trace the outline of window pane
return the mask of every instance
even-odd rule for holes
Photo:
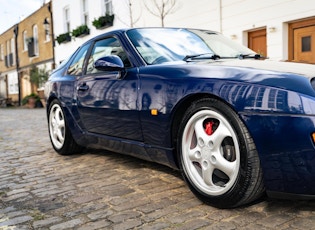
[[[38,29],[37,25],[35,25],[33,26],[33,30],[34,46],[34,53],[37,55],[39,55],[39,51],[38,40]]]
[[[95,44],[92,51],[91,56],[89,59],[87,70],[87,74],[102,72],[94,68],[94,62],[101,58],[105,56],[111,55],[115,55],[119,56],[122,60],[124,64],[125,67],[130,67],[131,65],[124,50],[119,41],[115,38],[106,38],[108,39],[101,40],[95,43]]]
[[[307,37],[302,37],[302,52],[307,52],[311,51],[311,36],[305,36]]]
[[[88,44],[84,46],[83,46],[79,52],[76,55],[69,67],[68,72],[69,75],[77,75],[77,76],[82,74],[82,70],[86,53],[87,53],[89,46],[89,44]]]
[[[112,0],[104,0],[104,6],[105,10],[104,15],[109,14],[110,15],[114,14],[112,12]]]

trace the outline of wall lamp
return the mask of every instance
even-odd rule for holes
[[[50,24],[47,19],[48,18],[45,18],[43,24],[45,30],[45,34],[47,35],[51,35],[49,34],[50,30]]]

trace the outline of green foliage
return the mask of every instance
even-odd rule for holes
[[[47,80],[49,75],[49,74],[46,70],[46,68],[41,69],[36,67],[37,66],[33,66],[31,70],[30,71],[30,82],[34,84],[38,87],[42,86]]]
[[[40,98],[37,94],[33,93],[32,94],[25,96],[22,100],[22,105],[26,105],[28,102],[30,98],[34,98],[36,101],[40,101]]]
[[[102,16],[97,19],[94,19],[92,23],[97,29],[108,27],[112,26],[113,24],[114,19],[114,15],[105,14],[107,15],[103,16]]]
[[[62,34],[61,33],[58,37],[57,35],[56,41],[57,39],[58,44],[60,44],[64,42],[68,42],[71,41],[71,37],[69,32],[66,33]]]
[[[81,36],[79,35],[87,34],[85,35],[89,34],[90,31],[87,25],[80,25],[82,26],[78,26],[77,28],[72,31],[72,36],[77,37]]]

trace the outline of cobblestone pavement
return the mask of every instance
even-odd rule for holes
[[[48,135],[45,113],[45,109],[0,109],[0,229],[49,229],[53,230],[66,229],[183,229],[191,230],[198,229],[315,229],[315,201],[287,201],[265,200],[247,207],[230,210],[221,210],[205,205],[195,198],[186,186],[178,172],[163,166],[122,155],[109,152],[88,150],[81,154],[70,156],[61,156],[55,153],[51,146]]]

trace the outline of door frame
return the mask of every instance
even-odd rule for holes
[[[315,26],[315,17],[310,18],[297,21],[291,22],[290,21],[289,25],[288,46],[288,61],[293,62],[294,60],[294,30],[297,29],[305,27],[314,26]]]
[[[264,28],[260,28],[255,30],[247,31],[247,33],[248,39],[247,37],[248,42],[247,47],[251,49],[253,45],[253,38],[256,36],[265,36],[266,38],[266,48],[265,46],[266,53],[262,55],[265,56],[267,56],[268,51],[267,48],[267,31],[266,27],[262,27]],[[251,35],[255,34],[255,36],[253,36]]]

